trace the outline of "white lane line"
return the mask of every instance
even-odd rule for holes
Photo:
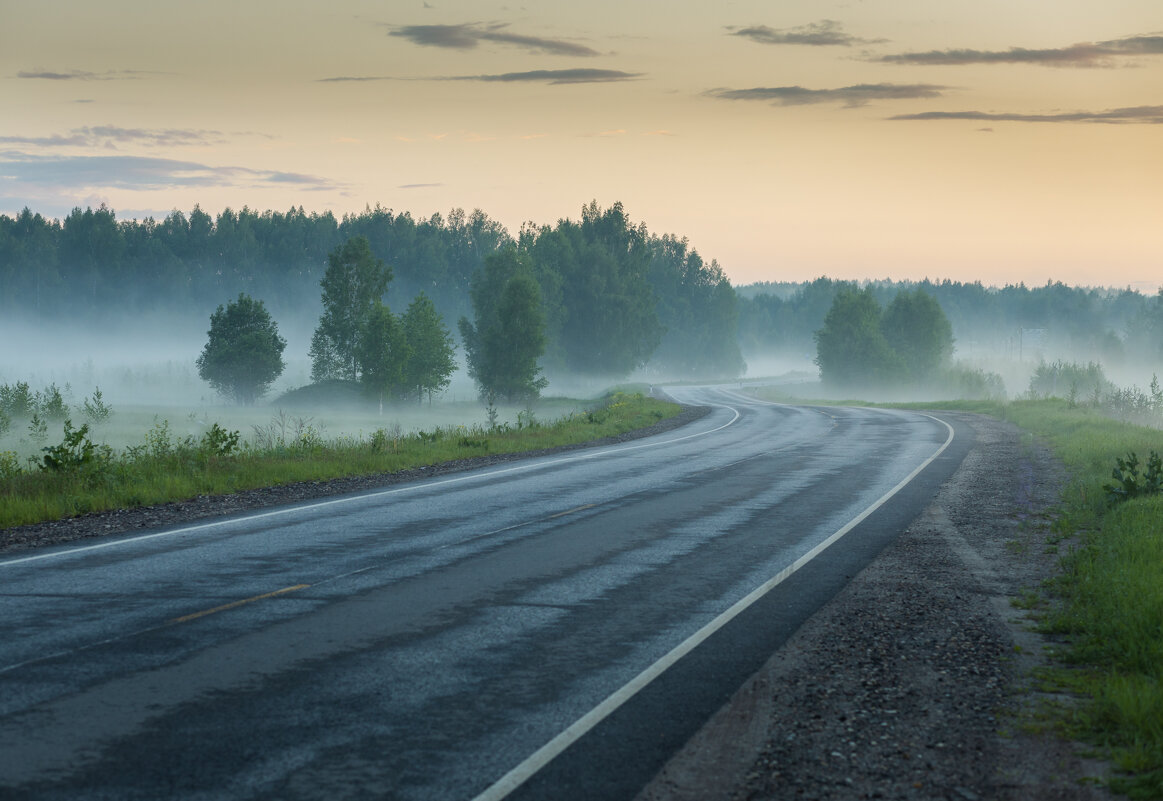
[[[297,512],[329,507],[352,502],[423,490],[470,481],[474,481],[566,463],[598,458],[646,448],[659,447],[713,434],[734,424],[741,416],[738,410],[721,404],[707,404],[727,409],[734,413],[732,419],[716,428],[664,441],[636,445],[614,446],[550,460],[522,464],[485,473],[472,473],[451,478],[414,484],[408,486],[286,508],[235,518],[194,525],[97,544],[25,557],[0,561],[0,569],[26,563],[57,558],[159,538],[205,530],[230,524],[250,522]]]
[[[673,649],[564,730],[476,797],[473,801],[499,801],[507,796],[679,660],[853,529],[900,491],[947,449],[954,439],[954,430],[948,423],[938,418],[922,414],[947,427],[948,437],[940,447],[905,478],[857,516],[773,577],[740,600]]]

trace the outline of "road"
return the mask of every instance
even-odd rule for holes
[[[682,402],[714,406],[711,414],[680,430],[622,445],[576,451],[323,501],[77,546],[52,548],[0,561],[0,797],[18,799],[394,798],[411,799],[629,798],[782,642],[917,514],[971,446],[971,436],[934,417],[905,411],[796,407],[756,402],[725,388],[672,389]]]

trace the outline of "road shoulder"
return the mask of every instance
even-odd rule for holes
[[[1032,673],[1053,644],[1034,631],[1028,615],[1011,600],[1036,591],[1058,569],[1047,518],[1058,497],[1064,474],[1048,452],[1009,424],[973,415],[955,415],[973,427],[977,442],[954,476],[943,486],[926,511],[758,671],[639,795],[639,801],[730,801],[797,798],[1104,799],[1112,795],[1089,779],[1102,775],[1106,766],[1084,759],[1075,746],[1029,727],[1045,698],[1038,693]]]

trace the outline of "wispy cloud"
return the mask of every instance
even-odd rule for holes
[[[1140,35],[1105,41],[1077,43],[1065,47],[1041,49],[1014,47],[1004,50],[951,49],[901,53],[882,56],[873,60],[883,63],[919,65],[1030,64],[1056,67],[1095,68],[1115,66],[1119,59],[1163,54],[1163,35]]]
[[[948,112],[937,111],[891,116],[889,120],[968,120],[980,122],[1071,123],[1125,124],[1163,124],[1163,106],[1139,106],[1114,109],[1099,112],[1089,111],[1066,112],[1046,114],[1010,113],[995,113],[976,111],[966,111]]]
[[[642,77],[643,73],[631,73],[618,70],[577,68],[575,69],[545,70],[535,70],[519,72],[447,77],[439,80],[496,82],[540,82],[554,85],[588,83],[601,83],[627,81]]]
[[[339,76],[319,79],[315,82],[330,83],[390,81],[469,81],[492,82],[540,82],[554,85],[588,83],[602,83],[632,80],[643,76],[643,73],[633,73],[616,70],[589,68],[573,68],[575,69],[539,70],[493,74],[423,77],[419,78],[402,78],[390,76]]]
[[[443,183],[415,183],[400,185],[396,188],[406,190],[411,189],[432,188],[445,186]]]
[[[58,134],[42,137],[12,136],[0,136],[0,143],[30,145],[45,147],[101,147],[114,148],[119,144],[138,144],[154,146],[211,145],[226,141],[221,131],[200,129],[155,129],[127,128],[107,126],[88,126],[71,129],[68,134]]]
[[[727,100],[768,102],[776,106],[790,106],[825,103],[840,103],[848,107],[858,107],[874,100],[897,100],[941,97],[948,86],[928,84],[899,84],[882,83],[878,84],[863,84],[831,89],[810,89],[799,86],[763,87],[744,89],[717,89],[706,92],[708,96]]]
[[[886,41],[882,39],[864,39],[846,33],[838,21],[827,19],[797,27],[777,29],[762,25],[745,27],[727,26],[732,35],[750,39],[755,42],[767,45],[790,45],[850,47],[854,45],[880,43]]]
[[[110,70],[102,72],[95,72],[80,70],[73,70],[62,72],[40,69],[35,70],[18,71],[15,77],[22,79],[35,79],[59,81],[99,81],[122,80],[136,80],[146,76],[162,74],[157,72],[134,70]]]
[[[438,47],[462,50],[470,50],[479,46],[482,41],[513,46],[535,53],[552,55],[589,57],[599,55],[598,51],[576,42],[518,34],[509,32],[507,23],[495,23],[484,25],[473,23],[454,25],[414,25],[394,27],[388,35],[407,39],[417,45]]]
[[[262,170],[233,166],[213,166],[196,162],[159,158],[114,156],[40,157],[16,151],[0,152],[0,183],[11,182],[44,187],[77,188],[102,187],[147,190],[179,186],[233,186],[292,185],[304,191],[336,189],[341,185],[327,179],[307,174],[273,170]]]

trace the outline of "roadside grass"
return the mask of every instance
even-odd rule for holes
[[[1049,585],[1053,598],[1048,605],[1029,594],[1013,601],[1020,608],[1038,609],[1041,630],[1065,636],[1066,647],[1054,651],[1062,666],[1039,672],[1048,690],[1070,692],[1081,698],[1081,703],[1048,705],[1045,719],[1069,735],[1099,747],[1121,771],[1111,779],[1111,789],[1135,799],[1163,799],[1163,495],[1139,497],[1113,504],[1102,486],[1111,482],[1116,460],[1134,451],[1144,462],[1152,450],[1163,453],[1163,430],[1116,421],[1095,409],[1057,398],[1008,401],[952,401],[900,404],[842,404],[975,412],[1010,421],[1050,446],[1070,474],[1050,534],[1057,543],[1077,535],[1077,543],[1061,556],[1062,573]],[[751,393],[768,400],[798,403],[810,402],[755,388]],[[823,400],[820,405],[842,405]]]
[[[175,435],[166,420],[157,421],[141,443],[116,452],[108,446],[93,446],[86,457],[81,440],[64,452],[65,467],[54,469],[19,460],[13,452],[0,452],[0,528],[55,520],[93,512],[135,507],[298,482],[387,473],[486,455],[530,451],[586,442],[652,425],[680,412],[677,405],[635,394],[614,392],[584,411],[573,411],[546,423],[527,413],[520,413],[514,423],[435,426],[428,430],[402,432],[397,425],[369,433],[328,438],[308,422],[278,426],[275,421],[246,442],[215,425],[200,437]]]

